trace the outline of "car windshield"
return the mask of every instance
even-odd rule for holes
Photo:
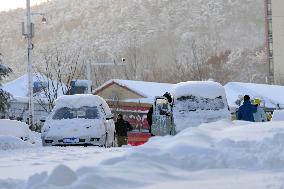
[[[198,110],[213,110],[215,111],[220,110],[225,108],[225,105],[223,100],[221,96],[217,97],[213,99],[209,98],[198,97],[196,96],[191,95],[189,96],[183,96],[178,98],[175,104],[176,109],[181,112],[195,111]]]
[[[85,107],[76,108],[72,108],[64,107],[57,110],[56,111],[52,118],[55,120],[68,119],[80,118],[85,119],[98,119],[100,118],[98,109],[94,105],[94,107],[83,106]]]
[[[169,105],[167,100],[165,99],[156,99],[156,109],[155,107],[156,114],[165,115],[166,115],[169,110]]]

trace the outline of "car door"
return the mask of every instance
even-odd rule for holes
[[[105,128],[105,131],[108,133],[108,137],[107,141],[109,145],[110,144],[113,142],[114,136],[114,132],[115,128],[114,124],[113,119],[106,119],[108,118],[106,117],[110,115],[107,115],[107,111],[104,107],[103,104],[100,104],[100,108],[103,116],[103,120]]]

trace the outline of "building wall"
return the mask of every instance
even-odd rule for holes
[[[275,83],[280,83],[284,84],[284,0],[271,0],[272,6],[272,21],[273,41],[273,49],[274,69],[274,77]]]
[[[10,102],[10,106],[7,112],[0,114],[0,118],[4,118],[22,121],[27,123],[29,121],[27,121],[29,116],[28,109],[28,102],[12,101]],[[43,118],[48,116],[49,114],[50,113],[45,110],[49,108],[48,107],[47,104],[45,108],[44,108],[39,104],[35,102],[34,105],[34,123],[39,124],[43,124],[39,121]]]
[[[112,84],[103,90],[95,94],[107,99],[119,100],[132,99],[142,98],[143,97],[130,91],[125,88],[122,87],[116,84]]]

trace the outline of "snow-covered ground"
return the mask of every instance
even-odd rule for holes
[[[39,147],[0,151],[0,188],[35,189],[41,188],[50,189],[78,189],[82,188],[89,189],[102,188],[107,189],[126,188],[142,188],[147,189],[166,188],[197,188],[201,189],[254,188],[284,188],[284,122],[250,123],[239,121],[223,121],[202,125],[197,128],[188,128],[175,136],[155,137],[143,146],[126,148],[115,148],[69,147],[64,148],[52,147],[45,148]]]

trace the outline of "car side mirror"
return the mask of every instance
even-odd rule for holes
[[[46,119],[45,118],[41,118],[40,121],[41,123],[45,123],[46,121]]]
[[[114,118],[114,115],[113,114],[109,114],[107,115],[106,116],[106,120],[110,120]]]

